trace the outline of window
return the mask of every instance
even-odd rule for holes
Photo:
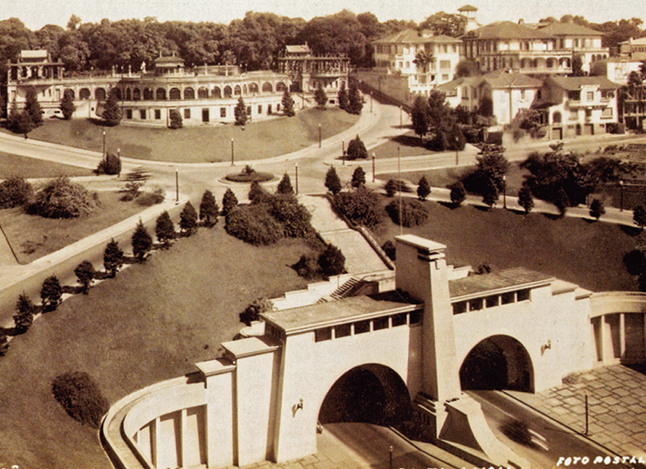
[[[133,113],[132,109],[127,109],[126,112],[126,119],[127,119],[131,120],[133,117]]]
[[[257,109],[257,113],[260,114],[262,114],[262,105],[258,105]]]
[[[268,107],[267,114],[270,115],[272,114],[272,105],[270,104],[268,104]]]
[[[334,327],[335,335],[334,333],[335,338],[337,338],[346,337],[351,335],[351,325],[349,324],[343,324]]]
[[[467,303],[465,302],[458,302],[460,303],[455,303],[452,305],[453,309],[453,314],[455,315],[459,314],[466,313],[467,309]]]
[[[378,330],[387,329],[389,326],[389,318],[387,317],[381,317],[383,318],[378,318],[374,320],[373,321],[373,329],[374,331]]]
[[[226,107],[221,107],[220,110],[220,117],[222,118],[226,118]]]
[[[191,117],[191,110],[189,109],[184,109],[183,114],[184,112],[184,118],[186,119],[190,119]]]
[[[581,99],[581,92],[579,91],[568,91],[568,98],[571,100],[576,101],[580,101]]]
[[[602,111],[602,113],[601,117],[606,119],[614,117],[613,116],[613,108],[609,107]]]
[[[410,313],[410,319],[409,324],[411,325],[420,323],[422,318],[422,314],[421,311],[414,311]]]
[[[324,329],[319,329],[315,331],[315,342],[319,342],[327,340],[331,340],[331,328],[322,328]]]
[[[400,326],[408,324],[407,323],[407,314],[405,313],[401,313],[391,317],[392,323],[392,327],[396,327]]]
[[[469,310],[472,311],[477,311],[483,309],[483,302],[482,298],[477,298],[479,299],[470,300],[469,303]]]
[[[156,120],[160,120],[161,118],[161,110],[159,109],[155,109],[154,111],[154,115]]]
[[[526,290],[521,290],[517,292],[517,300],[518,302],[523,301],[529,301],[530,299],[530,289],[524,289]]]
[[[449,79],[449,75],[447,74],[442,74],[442,80],[444,81],[448,81]]]
[[[594,91],[588,91],[587,94],[587,101],[594,101],[594,95],[595,95]]]
[[[370,321],[361,321],[354,324],[354,334],[360,334],[370,332]]]
[[[515,292],[508,292],[510,293],[506,293],[501,296],[502,304],[504,305],[512,303],[515,301]]]
[[[495,295],[492,296],[490,296],[485,299],[485,303],[487,308],[499,306],[499,296]]]
[[[247,115],[249,118],[252,114],[252,110],[251,106],[247,106],[246,112],[247,110]]]
[[[146,110],[142,110],[144,109],[140,110],[140,119],[145,120],[146,118]]]
[[[441,60],[440,63],[440,68],[444,70],[452,68],[451,67],[451,61],[449,60]]]

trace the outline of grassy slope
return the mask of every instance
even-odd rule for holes
[[[0,178],[5,178],[13,176],[18,176],[26,178],[45,178],[63,176],[73,177],[80,176],[91,176],[93,172],[87,169],[26,157],[9,154],[0,151]]]
[[[290,118],[282,117],[252,123],[243,128],[231,125],[191,127],[175,130],[123,125],[110,128],[98,126],[86,119],[78,119],[70,121],[56,120],[47,120],[45,124],[30,133],[31,138],[58,143],[100,152],[103,145],[102,131],[107,131],[107,150],[114,152],[119,148],[123,156],[135,158],[174,162],[198,162],[229,161],[231,157],[231,138],[235,139],[234,153],[237,160],[248,160],[266,158],[297,151],[318,141],[318,123],[322,125],[322,137],[326,138],[350,128],[359,118],[338,109],[321,110],[311,109]]]
[[[435,153],[435,152],[428,149],[423,146],[418,136],[412,131],[406,133],[406,134],[388,139],[386,142],[370,150],[370,156],[374,152],[377,159],[382,158],[392,158],[398,156],[398,147],[400,156],[405,157],[410,156],[431,155]]]
[[[134,266],[92,289],[88,296],[79,295],[69,300],[55,312],[42,317],[27,333],[12,342],[7,356],[0,359],[0,416],[0,467],[14,463],[26,468],[65,467],[107,469],[111,467],[99,444],[95,430],[82,426],[71,419],[53,399],[50,389],[52,378],[67,371],[86,371],[98,382],[103,393],[112,403],[127,394],[150,384],[195,370],[193,362],[214,358],[221,342],[231,339],[240,326],[237,315],[250,302],[260,296],[276,296],[282,292],[304,287],[304,283],[288,265],[294,263],[308,249],[302,241],[288,241],[276,246],[259,248],[247,245],[225,234],[219,224],[214,231],[201,230],[195,237],[181,240],[169,250],[157,252],[146,264]]]
[[[25,214],[21,208],[0,210],[0,222],[21,264],[29,263],[38,258],[62,248],[89,235],[108,227],[141,211],[146,208],[134,202],[124,202],[120,201],[121,194],[115,193],[98,192],[102,204],[98,210],[88,216],[71,219],[51,219]]]
[[[426,202],[431,211],[429,221],[424,225],[410,229],[404,228],[404,233],[413,233],[446,244],[448,261],[456,265],[478,265],[485,262],[492,264],[495,269],[500,269],[521,266],[547,273],[595,291],[620,290],[637,290],[636,280],[627,273],[623,263],[623,256],[638,244],[644,244],[646,234],[635,235],[634,230],[628,229],[630,235],[617,225],[568,218],[553,220],[541,214],[531,214],[527,216],[503,210],[483,211],[471,206],[464,206],[454,210],[433,202]],[[386,230],[378,235],[382,243],[398,234],[400,229],[389,221]]]

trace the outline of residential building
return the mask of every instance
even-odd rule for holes
[[[316,89],[322,88],[328,96],[330,104],[335,104],[338,92],[342,84],[348,85],[348,75],[350,67],[350,59],[343,54],[316,56],[306,43],[305,45],[287,45],[285,51],[278,59],[278,72],[289,76],[292,91],[313,94]]]
[[[608,124],[618,123],[617,92],[620,86],[603,77],[548,77],[543,84],[540,97],[533,107],[544,110],[548,127],[548,133],[553,140],[582,135],[593,135],[608,132]]]
[[[628,57],[608,57],[608,58],[600,61],[596,61],[592,66],[591,75],[600,76],[605,76],[612,82],[622,85],[627,85],[630,73],[640,73],[642,62]]]
[[[87,73],[71,75],[66,74],[62,62],[52,62],[46,51],[22,51],[18,62],[7,64],[7,92],[9,103],[15,101],[18,107],[23,106],[29,89],[37,90],[39,102],[46,117],[61,116],[60,102],[65,90],[71,90],[76,110],[73,117],[97,118],[101,116],[103,104],[112,88],[120,99],[124,122],[143,123],[150,125],[168,126],[170,111],[174,109],[180,112],[186,125],[225,122],[234,122],[234,109],[240,96],[244,99],[250,119],[264,118],[280,111],[283,92],[291,84],[288,75],[266,71],[241,73],[237,66],[219,65],[205,65],[189,69],[185,67],[183,58],[174,56],[155,59],[149,72],[144,62],[138,72],[130,70],[118,73],[114,67],[111,72]],[[297,110],[306,103],[296,101]]]
[[[582,64],[582,69],[585,73],[589,73],[594,62],[605,59],[609,56],[609,49],[602,46],[602,41],[603,33],[581,25],[571,22],[553,22],[545,26],[539,25],[540,30],[549,34],[556,39],[556,45],[558,50],[570,50],[573,56],[580,56]]]
[[[646,38],[641,38],[635,39],[631,38],[627,41],[623,42],[619,44],[621,56],[630,57],[631,59],[641,61],[646,60]]]

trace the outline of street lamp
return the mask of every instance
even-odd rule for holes
[[[106,132],[105,129],[102,133],[103,139],[103,158],[107,157],[106,156]]]
[[[458,166],[459,162],[459,136],[457,135],[455,135],[456,153],[456,161],[455,165]]]
[[[624,181],[622,180],[619,181],[620,189],[620,211],[623,211],[624,199],[624,190],[623,192],[624,185]]]
[[[234,163],[234,139],[232,136],[231,141],[231,164],[233,167]]]
[[[176,198],[175,204],[178,205],[179,201],[179,186],[178,169],[179,168],[175,167],[175,172]]]
[[[322,139],[321,124],[320,122],[318,126],[319,134],[319,148],[321,148]]]
[[[371,91],[370,96],[370,113],[373,113],[373,94]]]
[[[374,184],[375,180],[375,165],[376,155],[374,151],[372,154],[372,181]]]
[[[506,198],[506,175],[503,175],[503,205],[504,209],[507,209]]]
[[[402,112],[402,108],[401,104],[399,108],[400,112],[400,128],[403,127],[403,117]]]
[[[298,175],[298,163],[295,163],[295,192],[297,196],[299,192]]]

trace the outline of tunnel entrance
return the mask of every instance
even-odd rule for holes
[[[398,374],[391,369],[380,365],[371,364],[356,367],[347,372],[339,378],[328,392],[321,406],[319,414],[319,420],[322,424],[346,422],[358,422],[385,425],[395,424],[408,419],[410,415],[411,407],[410,397],[406,386]]]
[[[466,357],[460,369],[460,381],[462,390],[500,390],[504,389],[533,392],[534,388],[532,363],[528,353],[522,344],[512,337],[499,335],[490,337],[477,344]]]

